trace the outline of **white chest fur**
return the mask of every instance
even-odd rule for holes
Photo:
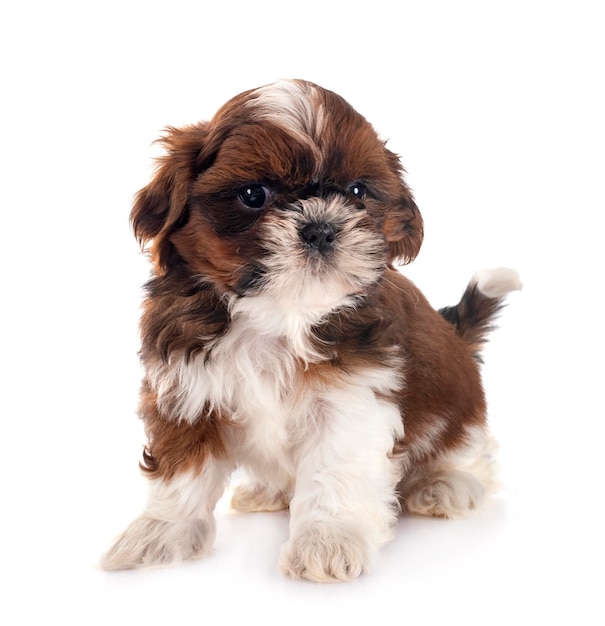
[[[204,352],[191,359],[181,358],[155,368],[147,374],[158,395],[158,402],[161,408],[171,407],[170,413],[173,417],[193,423],[209,412],[215,410],[226,413],[233,421],[242,422],[262,411],[275,414],[283,411],[283,399],[292,384],[296,369],[295,358],[283,339],[253,332],[243,323],[234,323],[228,333],[214,344],[209,352]]]
[[[193,423],[214,411],[221,413],[240,426],[237,446],[239,459],[257,465],[261,457],[272,466],[292,466],[298,453],[319,435],[327,422],[339,422],[343,428],[371,432],[374,426],[385,437],[384,448],[385,454],[395,435],[402,435],[401,419],[395,406],[376,397],[390,394],[401,387],[397,369],[383,364],[362,368],[352,373],[341,373],[332,377],[330,385],[309,375],[305,365],[317,363],[320,357],[313,352],[306,330],[311,326],[303,320],[291,321],[286,329],[282,323],[279,333],[274,326],[268,333],[268,322],[259,327],[257,318],[241,315],[236,318],[228,333],[214,343],[208,353],[203,353],[189,360],[182,358],[159,366],[148,373],[149,380],[157,392],[159,408],[174,418]]]

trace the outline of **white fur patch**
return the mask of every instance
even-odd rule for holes
[[[265,222],[263,239],[271,244],[267,246],[268,256],[263,262],[266,275],[265,293],[271,297],[272,304],[266,303],[270,311],[284,310],[289,315],[296,311],[298,316],[324,314],[339,307],[353,304],[352,297],[365,291],[368,286],[377,281],[384,271],[384,260],[386,253],[386,243],[383,237],[367,226],[366,213],[352,207],[343,197],[337,196],[328,199],[312,198],[302,201],[285,215],[277,215]],[[329,256],[311,255],[300,239],[300,231],[306,224],[326,221],[337,229],[334,251]],[[247,305],[242,301],[241,306]]]
[[[203,411],[226,411],[236,421],[263,411],[277,415],[282,410],[280,395],[291,379],[295,366],[294,356],[280,339],[270,335],[264,336],[250,328],[251,324],[247,317],[240,317],[232,322],[229,332],[214,345],[210,357],[205,352],[190,360],[183,358],[168,364],[159,364],[156,368],[148,370],[148,379],[157,393],[159,407],[172,417],[184,420],[191,423],[204,418]]]
[[[479,507],[485,497],[494,491],[497,485],[496,477],[497,467],[495,456],[497,445],[485,427],[475,427],[467,429],[467,445],[439,456],[428,469],[424,469],[419,473],[412,472],[403,481],[401,487],[407,509],[413,513],[450,518],[458,518]]]
[[[473,280],[477,285],[478,289],[486,296],[490,298],[497,298],[505,296],[509,292],[522,289],[522,284],[517,270],[501,267],[500,268],[479,270],[475,275]]]
[[[157,479],[151,481],[148,506],[141,516],[134,520],[116,540],[110,549],[101,559],[101,566],[108,570],[128,569],[164,565],[201,557],[209,551],[215,538],[215,522],[213,511],[218,500],[224,491],[229,475],[233,468],[229,463],[208,458],[199,474],[188,472],[168,481]]]
[[[249,106],[253,108],[255,117],[260,120],[266,120],[284,129],[313,151],[318,172],[322,161],[321,153],[317,147],[317,141],[323,131],[325,125],[326,111],[319,99],[318,89],[313,85],[299,80],[282,80],[259,88],[252,92]]]
[[[256,89],[252,94],[254,98],[252,103],[256,109],[256,114],[259,118],[269,120],[275,123],[296,135],[304,135],[313,139],[319,136],[323,129],[325,112],[322,105],[318,101],[319,94],[315,86],[302,81],[292,80],[282,80]]]
[[[280,570],[292,576],[322,582],[333,580],[350,580],[369,569],[380,545],[390,538],[398,510],[395,489],[400,473],[400,462],[391,456],[394,440],[403,436],[401,417],[396,405],[377,396],[375,390],[393,391],[401,386],[397,376],[391,368],[374,368],[352,377],[342,386],[325,390],[318,405],[314,431],[305,433],[305,438],[294,451],[297,460],[296,491],[290,503],[291,520],[289,541],[283,547],[280,560]]]
[[[487,492],[492,492],[497,486],[497,474],[498,468],[496,454],[499,446],[486,427],[476,426],[466,429],[466,446],[451,451],[441,457],[439,464],[443,469],[456,469],[472,473],[484,486]]]
[[[414,467],[415,463],[429,456],[435,451],[435,447],[441,436],[447,429],[449,422],[448,418],[438,415],[433,415],[430,420],[426,420],[423,432],[417,436],[414,444],[408,444],[407,448],[401,458],[403,473],[406,474]]]

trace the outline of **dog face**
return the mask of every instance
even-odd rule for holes
[[[137,238],[143,245],[151,243],[149,250],[158,276],[180,265],[227,297],[270,297],[275,307],[315,309],[321,313],[360,293],[379,278],[387,264],[411,261],[418,252],[423,238],[422,218],[404,181],[398,157],[387,149],[370,124],[339,96],[306,81],[281,82],[241,94],[224,105],[210,122],[168,131],[162,142],[167,150],[151,183],[139,193],[131,216]]]

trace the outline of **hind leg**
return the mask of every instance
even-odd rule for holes
[[[431,473],[411,486],[408,492],[404,497],[406,507],[410,512],[422,515],[449,518],[460,518],[481,505],[485,495],[485,487],[474,475],[469,472],[451,469]]]
[[[399,486],[400,496],[404,506],[409,511],[417,514],[448,518],[461,518],[481,505],[487,495],[494,491],[496,484],[496,465],[494,455],[497,446],[487,431],[481,428],[470,432],[467,445],[454,451],[450,451],[439,457],[422,473],[412,472]]]
[[[274,489],[264,484],[251,482],[251,483],[242,484],[235,487],[231,500],[231,505],[233,509],[242,512],[277,511],[288,508],[291,497],[289,491]]]

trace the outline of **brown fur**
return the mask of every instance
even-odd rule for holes
[[[414,259],[423,239],[423,221],[410,191],[401,177],[403,171],[398,158],[379,141],[371,125],[334,93],[321,90],[322,103],[330,113],[330,122],[313,147],[297,142],[281,128],[270,124],[257,125],[242,106],[249,94],[242,94],[225,105],[211,121],[168,131],[162,141],[167,150],[151,183],[138,193],[131,217],[135,233],[142,245],[148,244],[156,276],[149,282],[142,320],[142,360],[148,364],[205,352],[209,343],[229,330],[230,318],[225,298],[245,284],[258,253],[257,234],[264,218],[262,214],[246,214],[234,201],[234,181],[268,180],[276,185],[275,206],[282,207],[305,195],[314,178],[339,189],[362,175],[373,190],[364,207],[378,228],[382,229],[388,246],[387,264]],[[405,440],[396,443],[396,452],[402,452],[420,436],[435,415],[448,415],[449,427],[443,434],[440,449],[462,444],[463,426],[485,420],[485,405],[479,375],[468,345],[455,333],[455,328],[437,313],[412,283],[390,267],[357,308],[335,313],[314,330],[317,350],[325,352],[326,362],[311,367],[304,376],[319,380],[387,360],[393,345],[399,345],[406,364],[404,389],[397,400],[405,423]],[[144,464],[151,475],[169,477],[194,465],[199,468],[205,454],[224,455],[223,430],[232,428],[227,417],[214,414],[199,420],[192,426],[183,424],[158,411],[153,392],[144,384],[141,407],[150,441]],[[319,155],[323,166],[319,175],[314,170]]]
[[[463,426],[485,423],[485,402],[479,373],[468,346],[456,333],[452,325],[434,310],[417,287],[397,271],[390,269],[370,293],[367,304],[347,313],[340,312],[316,330],[319,342],[331,345],[331,360],[338,369],[353,370],[363,365],[369,366],[377,362],[388,362],[391,346],[400,345],[406,364],[404,375],[405,385],[398,401],[405,424],[405,439],[396,445],[399,453],[412,446],[436,416],[449,415],[448,428],[443,434],[437,451],[463,443]]]
[[[211,271],[211,278],[230,287],[227,274],[238,271],[234,263],[242,243],[255,239],[247,231],[255,226],[250,215],[248,220],[233,209],[233,181],[268,180],[279,182],[282,191],[275,204],[288,202],[314,178],[342,185],[363,177],[372,183],[378,200],[368,200],[368,211],[384,224],[386,239],[390,245],[389,262],[413,260],[419,251],[423,236],[423,221],[410,191],[400,177],[403,170],[398,158],[379,141],[371,125],[339,96],[323,89],[324,104],[331,114],[331,124],[319,140],[317,148],[323,155],[323,169],[319,176],[314,171],[317,154],[306,145],[298,144],[282,129],[274,125],[260,126],[241,111],[241,102],[247,94],[236,97],[222,108],[211,121],[179,129],[169,128],[161,142],[168,152],[160,161],[153,181],[138,193],[131,215],[135,235],[143,246],[153,240],[150,253],[157,274],[161,274],[175,264],[174,254],[177,249],[181,257],[211,264],[198,269]],[[243,235],[218,242],[215,230],[240,231]],[[181,233],[179,225],[194,215],[194,221]],[[200,259],[199,244],[204,245],[204,259]]]
[[[423,222],[396,155],[389,151],[369,123],[336,94],[302,81],[286,81],[234,97],[210,121],[167,131],[162,141],[166,150],[150,183],[138,193],[131,215],[135,236],[148,252],[153,266],[141,317],[141,360],[145,370],[139,406],[148,439],[141,467],[152,481],[148,508],[119,536],[101,562],[108,569],[140,567],[199,557],[209,550],[215,537],[213,511],[236,464],[250,471],[250,484],[235,489],[232,504],[239,510],[273,510],[290,505],[290,538],[281,551],[280,567],[287,575],[319,581],[350,580],[369,568],[375,551],[391,532],[400,503],[416,513],[454,518],[478,506],[493,484],[493,442],[486,426],[486,406],[478,368],[478,352],[502,299],[488,297],[472,282],[457,306],[435,311],[415,285],[393,267],[416,257],[423,239]],[[501,294],[518,287],[510,269],[479,276],[484,293]]]
[[[169,480],[177,473],[191,470],[198,474],[208,453],[217,458],[226,458],[224,438],[228,422],[217,415],[206,413],[203,419],[199,419],[193,424],[186,422],[168,419],[158,411],[155,393],[149,389],[148,385],[144,384],[141,394],[140,410],[145,419],[145,424],[148,437],[148,444],[144,451],[141,467],[150,478],[161,478]]]

